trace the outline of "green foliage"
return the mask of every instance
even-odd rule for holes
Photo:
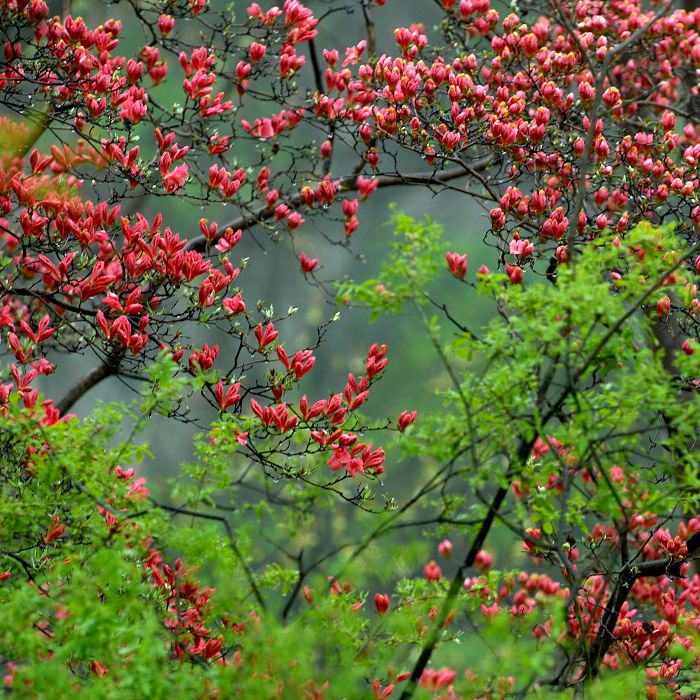
[[[402,313],[407,302],[422,304],[426,303],[423,293],[435,277],[442,257],[444,227],[427,216],[421,222],[395,209],[388,223],[394,232],[388,260],[382,264],[379,277],[358,283],[347,280],[336,284],[338,304],[351,303],[369,308],[371,321],[375,321],[383,313],[395,315]]]
[[[473,291],[492,297],[502,313],[474,333],[449,318],[425,317],[425,333],[450,381],[440,413],[424,415],[400,438],[406,454],[425,459],[427,477],[410,497],[398,499],[392,509],[353,520],[337,506],[342,483],[319,489],[313,479],[327,458],[299,446],[299,454],[273,430],[256,433],[253,420],[224,412],[198,440],[195,458],[173,479],[173,502],[157,504],[132,477],[117,475],[147,454],[136,441],[151,412],[171,413],[193,385],[177,378],[165,353],[151,369],[151,381],[137,410],[117,405],[99,407],[88,418],[45,425],[13,395],[1,428],[0,546],[3,552],[0,600],[4,615],[0,651],[17,697],[169,697],[313,697],[329,683],[327,697],[367,697],[374,681],[382,688],[410,669],[422,646],[435,644],[432,667],[469,668],[453,680],[455,692],[473,698],[493,689],[535,698],[553,697],[546,679],[582,669],[568,664],[581,650],[569,626],[586,612],[572,608],[571,589],[582,595],[600,571],[614,571],[619,551],[594,534],[597,523],[618,524],[616,533],[632,531],[634,513],[665,514],[668,520],[695,512],[700,485],[691,446],[699,398],[678,402],[677,378],[670,377],[652,340],[650,311],[660,293],[683,294],[684,280],[666,278],[679,256],[673,231],[643,226],[621,243],[601,237],[561,270],[555,285],[544,279],[521,288],[499,273],[481,275]],[[425,302],[424,291],[438,271],[440,227],[395,213],[397,241],[381,278],[363,284],[343,283],[338,294],[369,305],[375,314]],[[400,534],[415,520],[429,540],[448,535],[468,549],[483,529],[499,489],[509,493],[487,540],[497,559],[493,571],[460,555],[440,563],[444,574],[435,582],[419,575],[428,547]],[[632,666],[598,679],[590,691],[616,697],[638,693],[646,681]],[[695,663],[686,646],[676,643],[659,652],[660,661],[678,660],[685,669]],[[222,663],[191,654],[199,639],[220,642]],[[389,609],[382,616],[372,611],[372,594],[381,582],[391,592]],[[698,353],[677,359],[681,378],[700,375]],[[344,544],[309,567],[306,552],[323,552],[328,532]],[[248,480],[250,448],[263,457],[255,480]],[[401,579],[393,585],[387,579],[386,545]],[[677,622],[678,639],[690,638],[687,616]],[[161,583],[167,567],[177,572],[177,584]],[[202,627],[177,627],[189,615]],[[36,519],[37,513],[56,515],[54,524]],[[512,602],[518,590],[534,603]],[[442,613],[448,620],[430,639]],[[422,687],[415,697],[434,696]]]

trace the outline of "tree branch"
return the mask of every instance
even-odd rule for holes
[[[595,638],[590,647],[589,654],[589,664],[586,670],[586,678],[594,678],[599,672],[600,663],[615,639],[614,630],[622,608],[635,581],[644,577],[656,577],[661,576],[680,577],[682,565],[695,557],[700,550],[700,531],[690,537],[686,543],[688,553],[685,558],[680,560],[670,557],[645,562],[623,569],[599,627]]]
[[[468,168],[460,166],[441,171],[388,174],[376,176],[376,180],[380,188],[384,187],[404,185],[422,185],[441,184],[460,177],[468,176],[475,172],[486,169],[496,160],[496,155],[487,155],[470,164]],[[184,250],[189,251],[205,252],[209,246],[214,245],[224,234],[225,228],[244,229],[274,217],[275,207],[267,206],[261,206],[228,222],[220,228],[218,233],[209,243],[204,236],[198,236],[189,240]],[[357,177],[354,175],[341,178],[338,190],[342,192],[353,191],[357,190]],[[285,203],[292,208],[301,205],[301,197],[299,193],[287,199]]]
[[[63,414],[70,410],[76,402],[91,389],[98,384],[104,379],[117,373],[121,354],[115,354],[109,356],[97,366],[92,369],[72,386],[64,396],[55,403],[55,407]]]

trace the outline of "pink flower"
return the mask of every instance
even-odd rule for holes
[[[367,45],[367,40],[361,40],[357,45],[346,48],[345,53],[345,59],[342,65],[344,67],[355,64],[359,61],[362,54]]]
[[[161,14],[158,20],[158,27],[160,31],[162,36],[165,37],[172,32],[175,25],[175,20],[171,15],[165,14]]]
[[[367,199],[370,195],[376,189],[378,185],[378,180],[374,179],[366,178],[359,176],[357,179],[357,189],[360,195],[361,201]]]
[[[425,687],[431,690],[437,690],[438,688],[447,686],[453,683],[457,676],[456,671],[444,667],[438,670],[429,668],[424,670],[419,681],[419,686]]]
[[[455,278],[463,280],[466,275],[468,267],[468,258],[466,254],[461,255],[455,252],[449,252],[444,255],[451,273]]]
[[[504,213],[502,209],[497,207],[490,210],[489,215],[494,229],[499,229],[504,227],[506,222],[506,218]]]
[[[317,267],[319,263],[318,259],[307,257],[303,251],[300,255],[299,259],[303,273],[306,274],[313,271]]]
[[[523,279],[523,269],[519,266],[515,265],[506,264],[505,269],[506,273],[509,277],[512,284],[520,284]]]
[[[379,345],[375,342],[369,349],[365,366],[367,374],[367,378],[371,380],[379,374],[388,364],[390,360],[386,357],[387,351],[387,347],[385,344]]]
[[[287,217],[287,227],[292,231],[305,222],[305,220],[298,211],[292,211]]]
[[[257,42],[253,42],[249,48],[249,52],[251,63],[255,63],[262,59],[265,55],[267,50],[265,46]]]
[[[223,306],[226,311],[231,314],[237,314],[242,312],[246,310],[245,304],[240,293],[238,293],[233,297],[227,298],[223,300]]]
[[[483,572],[487,572],[491,567],[493,563],[493,556],[489,553],[482,549],[477,553],[475,561],[475,565],[479,570]]]
[[[659,318],[663,318],[665,316],[670,312],[671,306],[671,300],[667,295],[659,299],[656,305],[657,315],[658,313]]]
[[[410,412],[403,410],[399,416],[398,421],[398,427],[399,431],[404,432],[408,426],[416,420],[417,414],[416,409],[409,413]]]
[[[534,246],[529,239],[518,239],[511,240],[509,247],[510,254],[522,258],[529,257],[534,250]]]
[[[165,189],[168,193],[173,193],[182,188],[188,180],[188,165],[183,163],[163,176],[163,182]]]
[[[438,551],[443,558],[449,559],[452,553],[453,549],[453,545],[449,539],[444,539],[439,543],[438,547]]]
[[[433,581],[437,581],[441,578],[442,574],[441,567],[432,559],[428,564],[426,564],[423,570],[423,574],[426,579]]]
[[[676,119],[675,114],[669,111],[665,111],[662,115],[660,121],[661,125],[666,131],[670,131],[674,128],[676,123]]]
[[[484,616],[488,618],[492,618],[497,615],[499,611],[498,604],[494,602],[491,606],[486,606],[486,604],[481,604],[481,611]]]

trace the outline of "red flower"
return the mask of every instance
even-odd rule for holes
[[[241,398],[239,391],[240,387],[240,383],[236,383],[229,386],[228,389],[224,395],[224,386],[222,380],[219,380],[216,385],[215,392],[215,396],[218,404],[221,410],[224,411],[231,406],[239,402]]]
[[[377,593],[374,598],[375,607],[379,615],[385,614],[389,607],[390,601],[389,595],[385,594]]]
[[[263,331],[262,323],[257,325],[254,332],[258,343],[258,347],[261,351],[278,337],[279,332],[275,330],[273,323],[270,321]]]
[[[311,258],[307,257],[305,253],[302,252],[299,257],[299,259],[301,266],[302,271],[305,275],[312,271],[319,265],[319,260],[315,258]]]
[[[415,410],[410,413],[404,410],[399,416],[398,421],[398,427],[399,431],[403,432],[406,428],[416,420],[417,415],[417,411]]]
[[[287,226],[290,230],[294,230],[305,222],[305,220],[298,211],[293,211],[287,215]]]
[[[512,284],[520,284],[523,279],[523,269],[519,266],[515,265],[506,264],[505,269],[506,273],[509,277]]]
[[[449,559],[451,555],[453,549],[453,545],[449,539],[444,539],[439,543],[438,547],[438,551],[444,558]]]
[[[468,258],[466,254],[461,255],[455,252],[449,252],[444,255],[451,273],[454,277],[463,280],[466,275],[468,267]]]
[[[257,42],[254,42],[250,45],[249,50],[250,58],[252,63],[255,63],[262,59],[265,55],[267,50],[265,46]]]
[[[380,373],[387,365],[389,361],[386,357],[387,350],[387,346],[383,344],[380,346],[375,342],[370,348],[368,352],[368,358],[365,365],[368,379],[372,379]]]
[[[226,311],[231,314],[237,314],[242,312],[246,310],[245,304],[240,293],[237,293],[234,297],[223,299],[223,306]]]
[[[91,671],[95,676],[100,677],[108,675],[109,671],[108,667],[101,662],[97,660],[92,660],[89,665]]]
[[[433,559],[427,564],[424,566],[423,573],[424,577],[428,580],[437,581],[441,578],[442,574],[441,568]]]
[[[59,537],[63,534],[65,530],[65,526],[61,525],[58,515],[54,515],[45,535],[43,537],[44,542],[48,544],[53,541]]]
[[[489,553],[482,549],[477,554],[475,561],[475,565],[479,570],[483,572],[487,572],[493,564],[493,556]]]
[[[447,686],[454,682],[458,674],[454,670],[444,667],[438,670],[430,668],[424,670],[419,681],[419,685],[427,688],[431,690],[437,690],[438,688]]]
[[[356,183],[357,189],[360,195],[361,200],[366,200],[378,186],[378,180],[366,178],[359,176]]]
[[[173,31],[175,24],[175,20],[171,15],[165,14],[161,14],[158,20],[157,24],[160,31],[163,37],[165,37]]]
[[[657,313],[660,319],[666,316],[670,312],[671,306],[671,300],[667,295],[658,300],[656,307]]]

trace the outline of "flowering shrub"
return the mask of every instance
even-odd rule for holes
[[[700,136],[696,121],[700,59],[700,11],[677,10],[672,2],[523,1],[502,12],[486,0],[442,0],[435,32],[416,22],[379,37],[375,20],[385,2],[249,4],[221,10],[208,0],[143,0],[95,27],[89,17],[51,16],[45,0],[0,0],[0,380],[2,505],[0,595],[5,615],[0,653],[6,691],[19,696],[159,697],[175,688],[186,697],[543,697],[596,684],[595,691],[696,698],[700,579],[692,567],[700,549],[697,425]],[[265,275],[263,258],[242,259],[240,242],[257,228],[288,244],[292,269],[339,305],[365,305],[373,316],[417,314],[448,384],[439,413],[400,406],[392,418],[371,419],[362,413],[391,364],[388,346],[368,336],[360,370],[347,371],[326,394],[312,384],[330,317],[307,348],[289,341],[287,314],[249,296],[250,274]],[[360,247],[363,210],[377,189],[400,185],[460,191],[484,205],[481,233],[494,261],[475,270],[463,249],[450,249],[439,224],[394,212],[390,251],[376,279],[322,279],[328,244]],[[155,496],[136,468],[147,450],[138,436],[155,414],[199,425],[194,459],[181,467],[170,499]],[[69,411],[108,376],[139,384],[134,404],[97,407],[82,421]],[[394,440],[421,470],[414,493],[399,498],[383,490]],[[63,397],[40,394],[40,378],[61,370],[63,354],[82,355],[89,367]],[[349,46],[326,46],[334,15],[354,9],[363,36]],[[205,208],[197,226],[178,231],[166,208],[174,200]],[[499,312],[489,324],[476,328],[463,308],[478,293]],[[400,580],[381,580],[385,536],[403,559]],[[216,417],[202,425],[187,404],[201,396]],[[147,43],[130,52],[124,23],[142,27]],[[324,233],[299,251],[299,231],[313,224]],[[361,514],[347,526],[339,514],[348,505]],[[416,545],[421,531],[434,545]]]

